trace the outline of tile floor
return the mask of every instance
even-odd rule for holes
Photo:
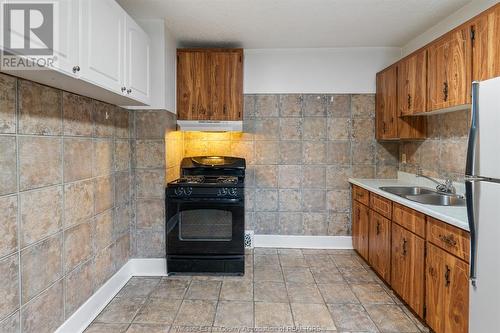
[[[311,332],[326,331],[349,332],[380,332],[395,333],[428,331],[381,281],[355,252],[348,250],[257,249],[247,253],[245,277],[198,276],[150,277],[133,277],[106,307],[85,332],[90,333],[126,333],[227,332],[249,332],[253,330],[257,332],[285,332],[292,327]]]

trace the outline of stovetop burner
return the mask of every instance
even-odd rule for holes
[[[177,183],[188,184],[201,184],[205,182],[205,177],[203,176],[186,176],[179,178],[177,181]]]
[[[185,176],[180,178],[174,183],[181,184],[237,184],[238,182],[238,177],[234,176],[219,176],[215,177],[199,176]]]

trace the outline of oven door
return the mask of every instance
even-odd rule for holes
[[[242,200],[229,200],[194,199],[190,200],[169,198],[167,206],[167,255],[176,255],[206,256],[215,255],[244,255],[244,206]]]

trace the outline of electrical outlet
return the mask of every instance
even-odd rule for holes
[[[406,154],[404,152],[401,156],[401,162],[402,164],[406,164],[407,162]]]

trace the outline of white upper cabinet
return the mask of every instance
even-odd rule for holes
[[[151,91],[150,44],[150,40],[147,34],[127,15],[126,22],[126,58],[125,62],[126,66],[126,78],[125,85],[127,89],[126,91],[131,97],[144,103],[149,104],[151,97]]]
[[[126,14],[122,8],[113,0],[81,0],[80,17],[80,56],[81,78],[88,81],[117,93],[126,93],[125,80],[125,68],[124,63],[125,57],[125,26]]]
[[[78,1],[74,0],[56,0],[54,3],[56,4],[55,8],[58,12],[54,17],[58,19],[54,24],[55,38],[53,52],[55,59],[53,65],[55,69],[69,75],[75,76],[79,75],[78,65],[79,61],[78,47],[79,35],[79,25],[78,23],[79,17],[78,13],[79,9]]]

